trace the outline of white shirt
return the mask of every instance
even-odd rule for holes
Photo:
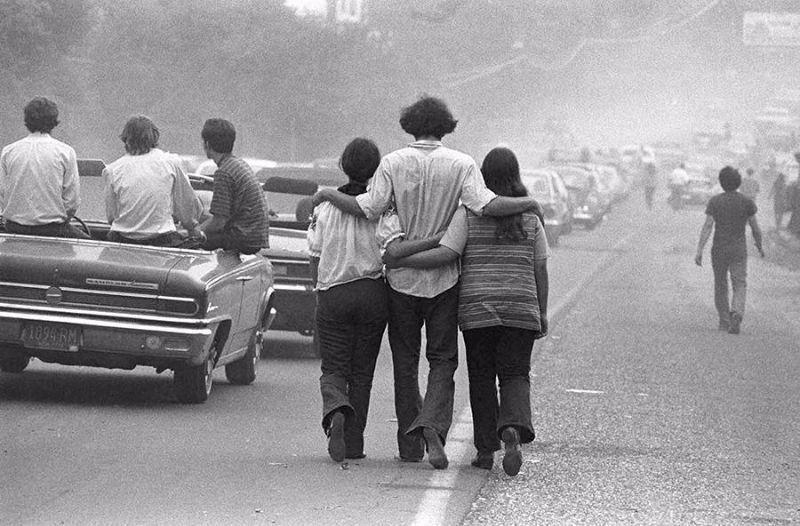
[[[79,194],[79,180],[76,154],[73,148],[45,133],[32,133],[26,137],[5,147],[0,154],[0,214],[6,219],[24,225],[32,226],[66,222],[76,212],[80,203]]]
[[[673,186],[681,186],[686,184],[689,180],[688,173],[683,169],[677,166],[670,174],[669,178],[668,183]]]
[[[103,172],[106,209],[106,214],[112,230],[130,239],[143,239],[166,233],[176,231],[175,218],[188,230],[196,225],[202,210],[202,206],[181,166],[180,160],[176,155],[170,154],[156,148],[145,154],[137,155],[126,155],[108,165]]]
[[[482,210],[496,195],[487,188],[477,165],[471,157],[465,154],[442,146],[441,141],[416,141],[406,147],[391,153],[383,158],[371,182],[368,193],[357,196],[358,203],[368,218],[375,219],[395,204],[401,228],[408,240],[416,240],[428,238],[446,229],[460,201],[475,213],[480,214]],[[429,269],[399,268],[387,270],[387,279],[393,290],[413,296],[432,298],[454,286],[458,280],[458,262],[454,261],[440,267]]]
[[[334,286],[365,278],[382,279],[382,262],[379,243],[376,237],[377,222],[354,216],[341,211],[328,202],[323,202],[314,209],[307,235],[310,256],[319,258],[318,276],[316,290],[326,290]]]

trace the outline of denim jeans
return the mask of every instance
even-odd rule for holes
[[[395,407],[398,424],[397,437],[400,457],[404,459],[421,459],[424,455],[424,444],[421,433],[423,427],[432,428],[438,433],[444,443],[452,422],[454,391],[454,374],[458,364],[458,327],[457,323],[458,287],[454,287],[432,298],[417,297],[390,290],[389,297],[389,339],[393,358]],[[421,397],[418,377],[421,341],[421,329],[424,323],[426,330],[426,356],[429,366],[429,375],[424,401]]]
[[[536,331],[500,326],[483,328],[463,331],[467,358],[470,402],[473,418],[473,431],[474,445],[478,451],[495,451],[500,449],[500,437],[504,427],[513,426],[519,431],[522,444],[530,442],[536,437],[532,424],[530,396],[530,362]],[[498,404],[497,379],[499,379],[500,395]]]
[[[731,312],[736,312],[744,317],[746,294],[747,256],[725,254],[723,251],[716,251],[712,250],[712,267],[714,274],[714,290],[715,304],[720,321],[729,322]],[[729,303],[728,284],[728,275],[730,275],[732,294],[731,300]]]
[[[335,286],[317,293],[318,303],[316,316],[321,358],[320,388],[323,402],[322,428],[327,432],[333,412],[342,411],[345,415],[345,440],[347,457],[363,453],[363,436],[366,424],[375,367],[388,317],[387,288],[383,280],[361,279],[356,281]]]

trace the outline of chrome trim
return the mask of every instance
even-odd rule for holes
[[[297,292],[310,291],[314,290],[309,286],[303,285],[299,285],[281,284],[275,283],[275,291],[295,291]]]
[[[213,333],[210,327],[202,327],[198,328],[174,326],[155,325],[113,321],[97,320],[77,317],[58,315],[48,315],[21,313],[8,314],[0,311],[0,319],[6,318],[11,319],[16,321],[21,320],[41,322],[45,322],[102,328],[106,328],[144,332],[151,332],[168,334],[173,335],[177,334],[187,336],[202,336],[209,337]]]
[[[107,296],[130,297],[134,298],[160,300],[194,303],[196,303],[196,299],[190,298],[138,293],[130,292],[111,291],[66,287],[57,287],[63,292],[72,292],[92,295]],[[0,286],[16,287],[37,289],[46,291],[53,287],[48,285],[31,284],[10,282],[0,282]]]
[[[131,248],[145,250],[150,250],[162,252],[166,252],[183,256],[190,255],[196,257],[198,253],[209,255],[214,254],[214,251],[208,251],[200,249],[175,248],[171,247],[163,247],[151,245],[134,245],[102,240],[74,238],[64,238],[18,234],[4,233],[0,233],[0,237],[15,239],[49,241],[56,241],[72,243],[79,245],[98,246],[105,246],[112,245],[124,248]],[[97,221],[86,221],[90,228],[92,224],[106,225],[108,224]]]
[[[27,305],[6,303],[0,302],[0,309],[12,310],[31,312],[52,313],[56,316],[73,315],[78,315],[90,317],[109,318],[118,318],[134,320],[141,320],[153,322],[199,326],[215,323],[229,318],[226,317],[202,318],[203,319],[175,317],[128,313],[115,311],[113,312],[82,309],[62,308],[54,308],[47,306]],[[13,317],[18,314],[4,312],[0,310],[0,317]]]

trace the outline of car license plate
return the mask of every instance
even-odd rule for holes
[[[40,322],[33,322],[24,324],[20,338],[24,347],[76,352],[80,345],[81,335],[81,331],[80,327],[70,325]]]

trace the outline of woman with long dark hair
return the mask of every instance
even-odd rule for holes
[[[529,372],[533,342],[548,331],[547,313],[548,287],[547,260],[549,253],[542,220],[532,211],[505,217],[479,216],[462,207],[457,210],[438,247],[390,262],[391,266],[431,267],[460,257],[462,266],[460,282],[458,319],[467,351],[470,400],[473,415],[474,441],[477,454],[471,465],[485,469],[492,469],[495,453],[504,444],[503,470],[513,477],[519,472],[522,462],[521,444],[531,442],[535,435],[531,417]],[[528,194],[520,179],[518,160],[509,148],[495,148],[486,155],[481,169],[487,187],[500,196],[520,197]],[[499,400],[496,387],[499,378]]]

